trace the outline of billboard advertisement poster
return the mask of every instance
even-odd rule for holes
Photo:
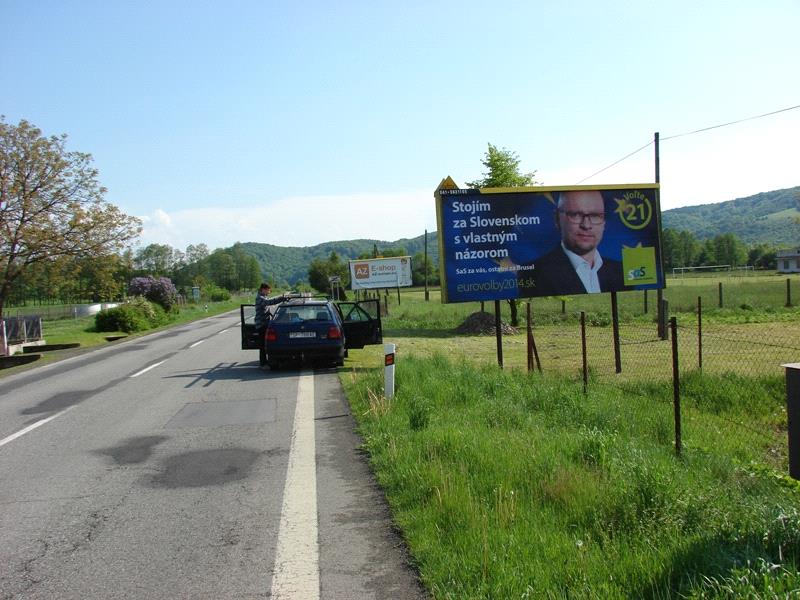
[[[438,189],[436,197],[443,302],[464,302],[664,288],[664,278],[661,257],[661,221],[657,184],[622,184],[618,185],[587,186],[463,189]]]
[[[411,260],[409,256],[398,257],[355,260],[349,261],[352,290],[402,287],[412,286]]]

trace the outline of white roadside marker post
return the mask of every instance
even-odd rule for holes
[[[385,367],[384,371],[385,379],[385,397],[388,399],[392,398],[394,394],[395,366],[395,354],[396,344],[389,343],[384,344],[385,362]]]

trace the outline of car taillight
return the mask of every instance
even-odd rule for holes
[[[342,333],[339,327],[335,326],[330,326],[328,330],[328,339],[341,339],[342,337]]]
[[[268,342],[272,342],[277,341],[278,336],[277,335],[277,331],[270,327],[266,331],[265,336],[265,340]]]

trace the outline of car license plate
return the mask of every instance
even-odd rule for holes
[[[316,338],[316,333],[312,331],[306,331],[304,332],[289,332],[289,338]]]

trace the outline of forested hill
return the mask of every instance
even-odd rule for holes
[[[668,210],[663,213],[663,227],[692,232],[701,241],[725,233],[732,233],[747,245],[761,243],[780,248],[800,246],[800,225],[794,220],[800,217],[800,186],[792,188],[761,193],[756,195],[719,203],[686,207]],[[413,256],[424,251],[424,235],[414,238],[389,241],[365,239],[328,242],[309,247],[284,247],[263,243],[248,242],[242,244],[243,250],[257,258],[264,276],[280,283],[294,283],[307,280],[309,265],[313,259],[327,258],[333,250],[345,261],[367,253],[371,255],[376,245],[379,251],[403,248],[407,254]],[[438,245],[436,232],[428,232],[428,248],[429,256],[434,265],[438,264]]]
[[[328,242],[308,247],[285,247],[262,243],[249,242],[240,244],[243,250],[257,259],[265,278],[270,278],[279,283],[294,283],[307,280],[309,265],[313,259],[327,259],[332,252],[336,252],[344,262],[367,253],[371,256],[376,246],[380,253],[388,249],[404,249],[409,256],[424,252],[424,234],[414,238],[388,241],[365,239]],[[436,232],[428,232],[428,255],[433,264],[438,264],[438,245]]]
[[[800,186],[791,188],[761,193],[747,197],[719,203],[685,207],[663,211],[663,228],[689,231],[701,240],[709,239],[721,234],[732,233],[746,244],[762,243],[780,248],[800,245],[800,225],[796,221],[800,216]]]

